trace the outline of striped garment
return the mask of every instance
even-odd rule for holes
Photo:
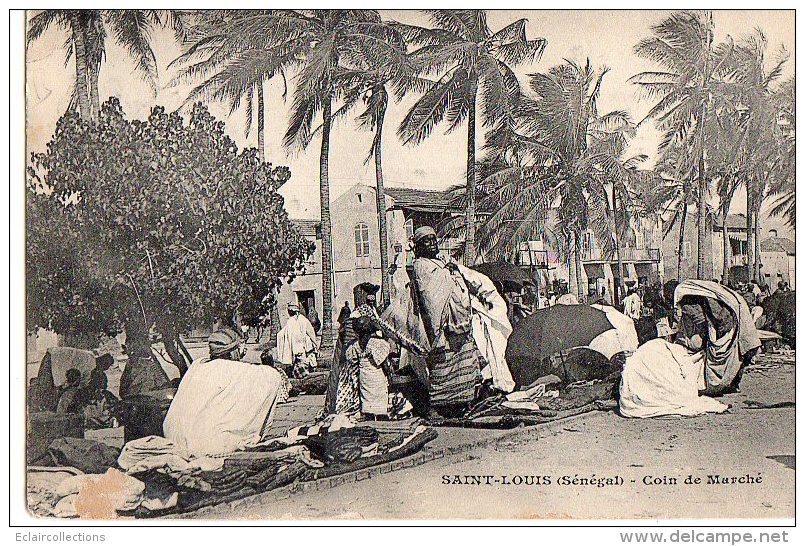
[[[480,366],[478,350],[470,334],[445,334],[445,345],[434,348],[427,358],[430,379],[429,394],[431,406],[441,406],[466,403],[474,400],[476,384],[480,382]]]

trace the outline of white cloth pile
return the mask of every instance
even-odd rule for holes
[[[119,517],[121,513],[131,512],[141,507],[148,510],[162,510],[175,506],[178,501],[178,493],[172,492],[162,496],[156,496],[148,494],[144,483],[111,467],[105,474],[86,474],[70,475],[64,478],[57,484],[52,484],[48,492],[48,515],[63,518],[114,519]]]
[[[181,452],[197,457],[234,452],[260,442],[272,421],[282,377],[274,367],[255,365],[244,362],[216,359],[215,360],[194,362],[182,380],[164,421],[163,427],[165,435]]]
[[[692,356],[684,346],[670,343],[662,339],[654,339],[639,347],[633,355],[627,358],[621,378],[620,393],[620,411],[623,416],[634,418],[645,418],[665,416],[694,416],[706,413],[721,413],[727,410],[727,406],[710,397],[699,395],[699,390],[704,388],[704,375],[702,354]]]

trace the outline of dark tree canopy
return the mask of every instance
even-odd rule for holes
[[[134,319],[165,332],[184,331],[217,318],[230,319],[236,315],[247,325],[261,324],[268,313],[273,290],[300,270],[313,249],[290,221],[277,189],[290,178],[290,170],[259,161],[256,149],[239,150],[224,132],[224,125],[199,104],[194,107],[186,123],[180,115],[156,106],[146,121],[126,119],[117,98],[104,103],[98,123],[86,122],[70,111],[61,118],[45,153],[32,153],[27,196],[27,302],[29,331],[40,326],[62,333],[110,332]]]

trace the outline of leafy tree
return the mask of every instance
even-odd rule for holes
[[[151,327],[160,332],[173,362],[182,370],[186,366],[175,344],[180,333],[218,318],[231,321],[236,315],[246,325],[259,325],[267,314],[275,288],[300,269],[313,248],[289,221],[277,188],[290,177],[289,169],[260,162],[254,149],[240,151],[225,133],[223,123],[214,119],[202,105],[195,105],[186,123],[178,113],[169,114],[157,106],[146,121],[127,120],[116,98],[104,103],[98,124],[89,123],[70,111],[61,118],[46,152],[32,154],[29,170],[27,259],[29,330],[40,326],[61,332],[125,328],[128,334],[144,335]]]
[[[398,129],[398,134],[406,144],[419,143],[432,134],[433,129],[443,121],[447,121],[449,133],[467,121],[467,156],[466,185],[467,207],[464,261],[468,264],[474,264],[476,253],[476,110],[479,96],[482,104],[481,117],[484,126],[491,127],[506,123],[516,105],[520,92],[519,83],[511,67],[540,59],[547,42],[543,38],[528,39],[526,35],[526,19],[520,19],[493,33],[487,25],[485,10],[426,10],[433,29],[394,23],[410,44],[418,47],[411,55],[411,60],[422,75],[435,75],[439,79],[412,107]]]

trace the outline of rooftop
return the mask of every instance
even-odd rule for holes
[[[760,247],[762,252],[778,252],[785,253],[789,255],[795,255],[795,242],[790,239],[781,237],[771,237],[760,241]]]
[[[299,228],[301,234],[306,237],[313,237],[317,238],[321,236],[320,221],[309,219],[291,219],[291,222]]]
[[[398,187],[385,187],[385,193],[395,201],[395,207],[423,212],[435,212],[439,213],[451,210],[460,210],[455,201],[455,193],[449,189],[441,191],[416,189],[412,188]]]
[[[745,214],[739,214],[729,214],[727,217],[727,226],[728,230],[746,230],[746,225],[747,219]],[[720,217],[716,217],[714,224],[714,230],[721,230],[723,225],[722,219]]]

